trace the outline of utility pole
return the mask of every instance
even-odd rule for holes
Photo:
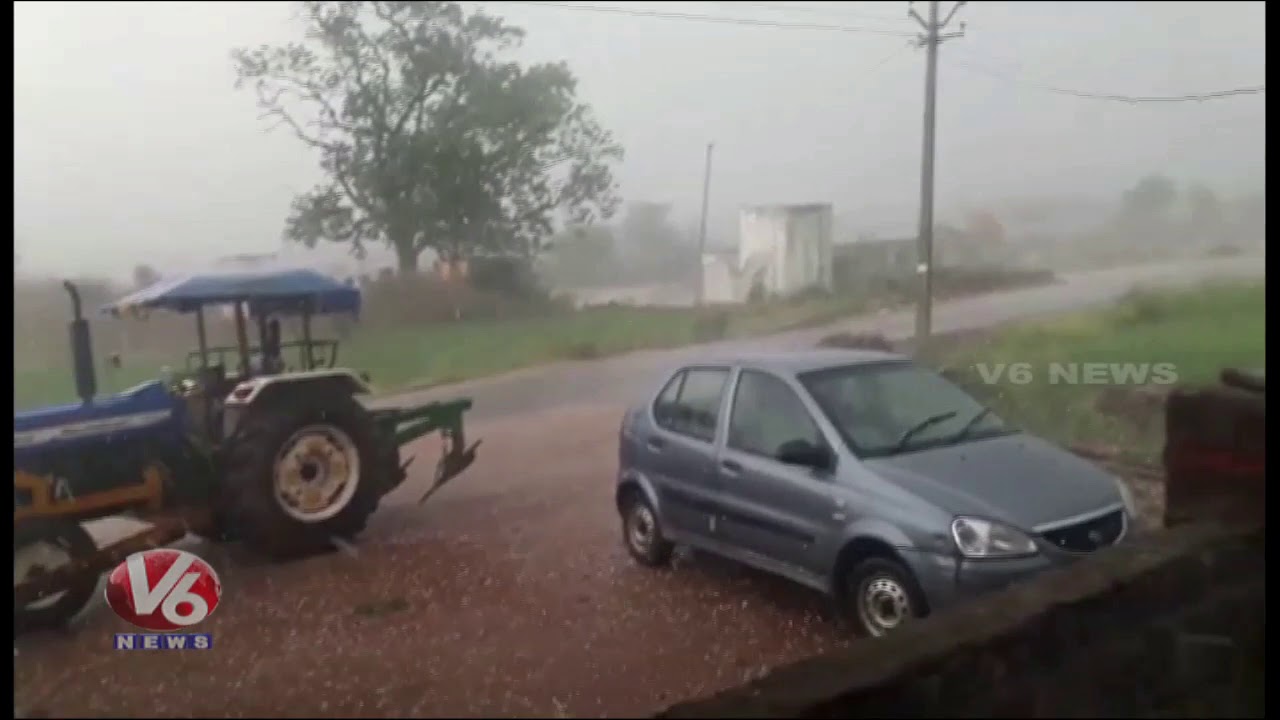
[[[917,344],[931,335],[933,280],[934,197],[934,175],[938,46],[945,40],[963,35],[964,26],[961,22],[960,32],[945,34],[941,33],[964,2],[956,2],[945,18],[939,21],[939,1],[930,0],[927,21],[919,15],[909,3],[908,14],[918,22],[926,32],[920,36],[919,44],[927,49],[926,65],[920,214],[917,240],[919,288],[915,331]]]
[[[714,144],[709,142],[706,149],[701,215],[699,231],[696,288],[696,305],[700,307],[704,304],[705,286],[705,274],[704,257],[705,253],[710,180],[711,176],[712,155]]]

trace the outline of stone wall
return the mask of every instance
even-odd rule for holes
[[[1264,713],[1265,638],[1264,394],[1222,387],[1174,392],[1169,398],[1166,457],[1169,496],[1164,530],[909,627],[888,640],[861,642],[844,651],[779,668],[757,681],[705,699],[678,704],[658,714],[670,718],[753,717],[831,718],[842,717],[1262,717]]]

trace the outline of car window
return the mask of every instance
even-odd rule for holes
[[[853,451],[862,456],[879,456],[926,447],[945,442],[959,442],[1013,431],[997,415],[984,411],[983,406],[959,387],[934,372],[910,363],[894,362],[836,368],[803,375],[801,381]]]
[[[775,459],[781,447],[789,442],[801,440],[816,446],[822,445],[821,434],[804,404],[794,390],[780,378],[763,372],[744,370],[739,377],[730,418],[728,445],[737,450]]]
[[[730,371],[723,368],[691,368],[674,377],[663,390],[655,404],[655,416],[660,426],[668,430],[709,442],[714,440],[721,401]]]
[[[682,371],[672,377],[658,396],[654,404],[654,416],[659,426],[668,429],[673,429],[676,415],[678,397],[686,372]]]

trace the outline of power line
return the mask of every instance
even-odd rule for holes
[[[913,32],[854,25],[765,20],[764,19],[651,10],[644,10],[638,8],[513,0],[507,0],[504,4],[623,15],[687,21],[787,29],[836,31],[850,33],[861,33],[899,37],[915,37]]]
[[[916,37],[912,32],[856,25],[801,22],[653,10],[625,7],[517,0],[507,0],[505,4],[553,8],[557,9],[675,20],[784,29],[819,30],[853,33],[864,33],[895,37]],[[953,64],[977,73],[1046,92],[1084,99],[1135,104],[1158,103],[1199,102],[1233,97],[1265,94],[1265,85],[1246,86],[1208,92],[1176,95],[1133,95],[1093,92],[1029,82],[992,68],[957,60]],[[753,7],[784,12],[806,12],[832,14],[824,8],[774,3],[745,2],[733,4],[737,7]],[[883,16],[861,15],[845,12],[848,16],[884,20],[891,19]]]
[[[752,2],[717,2],[716,5],[728,6],[732,8],[748,7],[785,13],[796,12],[823,15],[829,17],[846,17],[891,22],[896,22],[900,19],[876,14],[870,14],[847,10],[842,8],[838,10],[832,8],[776,3]]]
[[[879,61],[869,66],[867,70],[876,71],[906,52],[914,49],[914,44],[909,44],[902,47],[898,48],[882,57]]]
[[[1030,88],[1052,93],[1085,99],[1127,103],[1130,104],[1155,103],[1198,102],[1240,96],[1265,94],[1265,85],[1247,86],[1208,92],[1176,95],[1131,95],[1091,92],[1029,82],[1007,73],[995,69],[954,59],[953,64],[987,76],[1007,81]]]

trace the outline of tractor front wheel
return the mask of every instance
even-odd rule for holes
[[[289,558],[325,551],[361,532],[384,492],[386,468],[381,467],[374,425],[368,412],[353,397],[335,392],[321,392],[310,397],[284,398],[262,407],[251,408],[229,449],[222,512],[234,537],[240,537],[257,550],[275,558]]]
[[[97,544],[79,522],[68,520],[38,518],[19,523],[15,528],[14,583],[16,587],[54,569],[85,558],[97,552]],[[54,629],[64,625],[89,604],[97,586],[98,576],[86,575],[64,589],[47,595],[20,607],[15,606],[15,632]]]

